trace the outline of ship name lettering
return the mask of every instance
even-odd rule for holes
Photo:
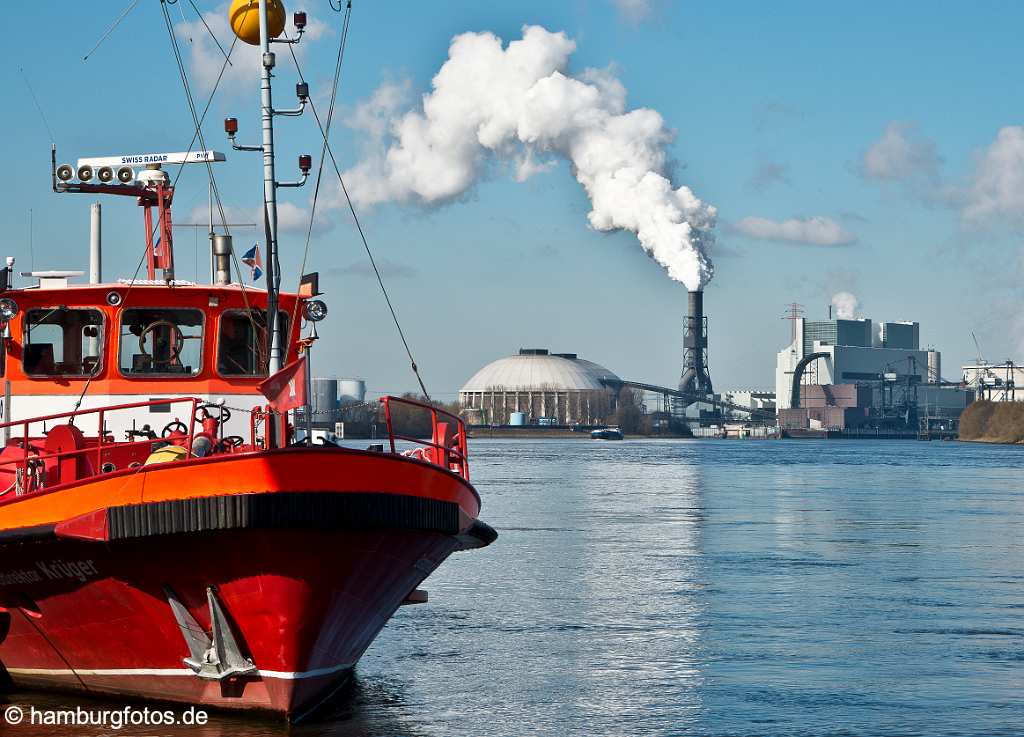
[[[43,580],[38,571],[32,570],[18,570],[15,571],[0,573],[0,586],[34,583]]]
[[[84,561],[52,561],[48,563],[37,561],[36,566],[43,575],[49,580],[76,579],[84,583],[89,577],[98,575],[98,571],[92,559]]]

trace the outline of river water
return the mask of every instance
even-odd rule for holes
[[[333,720],[295,729],[292,734],[340,737],[379,735],[469,736],[528,735],[1024,735],[1024,448],[959,443],[879,441],[554,441],[478,440],[471,445],[473,477],[484,501],[483,518],[501,532],[498,541],[487,549],[457,554],[425,583],[431,603],[402,609],[363,658]],[[206,728],[127,730],[102,734],[277,735],[285,732],[274,724],[217,716]],[[100,733],[24,726],[0,732],[25,737]],[[64,698],[15,695],[10,700],[22,705],[89,704]]]

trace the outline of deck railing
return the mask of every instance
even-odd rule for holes
[[[418,447],[403,452],[404,455],[430,462],[443,467],[459,475],[467,481],[470,481],[469,472],[467,440],[465,423],[458,416],[429,404],[402,397],[384,396],[379,401],[383,404],[391,454],[396,452],[396,440],[414,443]],[[431,423],[431,440],[396,433],[391,410],[392,404],[404,405],[422,410],[430,413]],[[442,417],[454,422],[455,433],[448,432],[453,428],[448,423],[438,419]]]
[[[178,397],[136,402],[54,414],[0,423],[0,431],[12,438],[1,451],[6,454],[19,443],[22,451],[17,457],[0,458],[0,476],[14,467],[14,480],[6,489],[0,489],[0,500],[13,491],[18,495],[104,473],[105,460],[115,446],[120,451],[151,445],[160,438],[118,442],[106,428],[106,419],[111,413],[126,410],[178,404],[188,405],[189,421],[186,426],[187,432],[172,439],[191,455],[196,430],[198,406],[204,401],[193,397]],[[68,450],[46,451],[47,433],[62,425],[71,425],[81,432],[75,421],[90,414],[97,418],[97,431],[95,437],[82,436],[83,446]],[[47,468],[57,468],[57,476],[48,478]],[[32,425],[42,425],[40,434],[32,435]],[[68,460],[76,463],[73,472],[68,465]],[[47,431],[46,423],[55,423]]]

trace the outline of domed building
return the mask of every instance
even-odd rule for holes
[[[607,368],[583,359],[572,353],[550,353],[545,349],[521,349],[518,354],[499,359],[485,366],[470,378],[459,392],[459,400],[470,423],[509,425],[512,413],[524,413],[526,424],[554,424],[558,425],[593,424],[603,421],[614,408],[615,389],[609,385],[622,380]]]

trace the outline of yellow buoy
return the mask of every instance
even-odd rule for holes
[[[253,45],[260,45],[259,16],[259,0],[233,0],[228,11],[230,26],[238,38],[244,42]],[[286,14],[283,3],[279,0],[267,0],[268,30],[270,38],[277,38],[283,31],[285,26]]]

